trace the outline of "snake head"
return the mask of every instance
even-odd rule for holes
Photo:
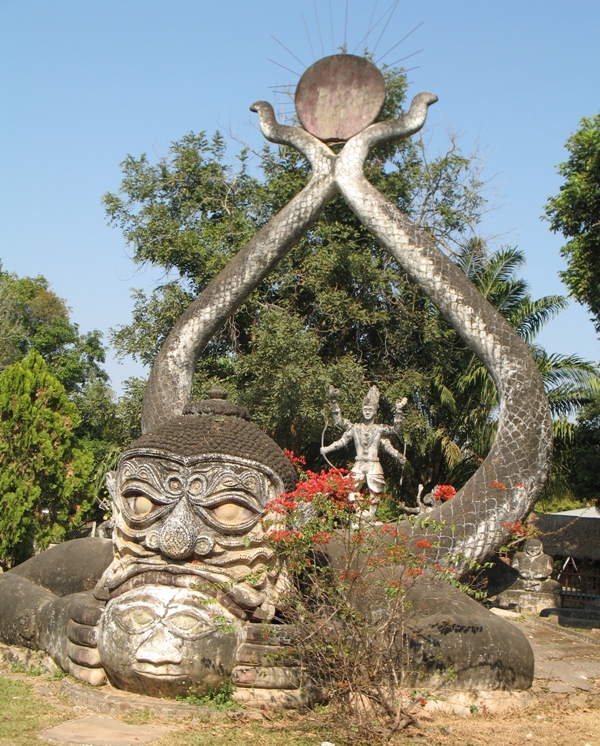
[[[270,103],[261,100],[254,103],[250,106],[250,110],[258,114],[260,129],[265,138],[271,141],[278,142],[281,135],[280,129],[283,127],[276,120],[273,107]]]
[[[277,122],[272,105],[265,101],[257,101],[251,105],[250,110],[258,114],[261,132],[266,139],[274,143],[293,147],[305,156],[310,163],[315,173],[329,173],[331,169],[331,164],[335,158],[334,153],[321,141],[301,127],[284,125]]]

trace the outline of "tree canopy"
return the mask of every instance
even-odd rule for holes
[[[567,261],[567,269],[560,273],[572,296],[591,311],[597,332],[600,333],[600,113],[590,118],[582,118],[579,129],[567,140],[566,148],[570,157],[558,166],[558,172],[564,179],[559,194],[549,199],[546,205],[545,213],[554,232],[560,232],[568,241],[560,251]]]
[[[0,368],[22,359],[34,350],[42,356],[53,373],[69,393],[81,390],[87,381],[94,377],[106,380],[107,376],[99,365],[105,361],[105,351],[101,341],[101,333],[97,330],[81,335],[77,325],[70,320],[70,312],[65,302],[51,290],[49,282],[42,276],[21,278],[2,270],[0,264]]]

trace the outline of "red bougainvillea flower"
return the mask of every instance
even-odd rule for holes
[[[311,503],[317,495],[324,496],[334,504],[335,508],[345,512],[356,512],[356,507],[351,499],[356,493],[355,479],[344,469],[332,469],[328,471],[323,470],[318,474],[309,470],[305,471],[305,480],[297,483],[295,490],[289,493],[285,493],[282,497],[298,502]]]
[[[322,532],[317,532],[312,535],[312,542],[316,544],[324,544],[328,542],[332,538],[332,534],[328,532],[320,531]]]
[[[426,540],[420,540],[416,542],[415,547],[418,548],[432,548],[433,545],[428,541]]]
[[[294,467],[301,471],[306,464],[306,460],[303,455],[295,456],[294,452],[287,449],[283,449],[286,456],[290,461]]]
[[[502,528],[508,528],[512,535],[516,537],[522,537],[527,535],[527,528],[523,526],[523,520],[512,522],[506,522],[502,524]]]
[[[297,539],[302,538],[301,532],[294,530],[281,529],[283,530],[274,530],[268,533],[267,537],[276,543],[289,543]]]
[[[488,484],[489,487],[495,487],[500,490],[504,490],[506,489],[506,485],[500,482],[494,480],[489,483]]]
[[[284,515],[286,515],[296,510],[298,506],[295,500],[291,499],[285,492],[283,494],[267,503],[265,507],[266,511],[272,511]]]
[[[456,489],[452,485],[441,484],[437,485],[432,494],[435,499],[445,501],[452,499],[456,494]]]
[[[442,566],[436,563],[433,564],[433,569],[438,572],[449,574],[450,573],[454,573],[456,572],[455,568]]]

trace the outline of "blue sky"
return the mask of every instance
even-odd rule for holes
[[[134,267],[120,232],[107,226],[101,202],[102,193],[119,189],[120,163],[128,153],[158,158],[186,132],[219,129],[259,148],[262,140],[248,106],[257,99],[276,100],[271,86],[297,81],[297,77],[269,61],[269,57],[299,73],[317,57],[337,51],[347,37],[348,51],[354,51],[369,28],[393,3],[389,0],[349,0],[346,19],[346,0],[170,0],[3,0],[0,5],[0,89],[5,111],[0,123],[0,255],[4,268],[21,276],[43,274],[72,309],[72,317],[84,332],[98,327],[106,336],[110,327],[130,321],[130,287],[150,288],[161,280],[159,273]],[[557,275],[565,265],[558,252],[563,241],[540,219],[545,201],[561,187],[555,165],[565,158],[564,143],[583,117],[600,111],[600,4],[595,0],[562,1],[550,0],[400,0],[386,28],[386,18],[369,34],[368,45],[379,58],[419,24],[423,24],[381,61],[389,63],[416,52],[402,64],[411,67],[409,97],[427,89],[437,94],[440,100],[430,111],[426,136],[441,144],[448,130],[458,133],[463,151],[481,150],[485,157],[484,177],[492,180],[489,192],[493,208],[485,217],[480,232],[521,248],[527,256],[526,276],[535,296],[566,292]],[[539,338],[550,352],[574,353],[598,361],[600,346],[586,312],[574,302]],[[117,364],[110,355],[106,365],[114,385],[142,368],[131,363]],[[303,64],[287,53],[272,36],[293,51]]]

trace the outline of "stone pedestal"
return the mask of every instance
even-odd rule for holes
[[[562,596],[560,582],[549,580],[539,584],[541,588],[528,590],[524,587],[518,585],[519,581],[498,596],[498,605],[503,608],[510,608],[521,613],[532,613],[539,614],[546,609],[561,608],[562,604]]]

